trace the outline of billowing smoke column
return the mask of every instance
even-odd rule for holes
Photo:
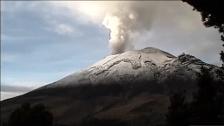
[[[109,44],[112,49],[112,54],[122,53],[123,52],[129,50],[134,49],[134,45],[133,38],[137,38],[143,36],[144,31],[149,31],[152,23],[153,15],[155,13],[154,9],[155,9],[156,2],[152,1],[71,1],[60,2],[62,1],[58,2],[53,2],[55,6],[60,6],[69,8],[70,10],[74,10],[73,14],[80,14],[77,12],[80,12],[81,16],[79,15],[82,18],[79,20],[86,19],[82,17],[82,16],[86,16],[89,20],[90,21],[94,23],[103,23],[103,24],[110,32],[110,37]]]
[[[128,3],[118,4],[111,10],[107,12],[105,16],[103,21],[103,25],[110,30],[110,38],[109,42],[110,46],[112,49],[112,54],[116,54],[121,53],[125,51],[134,49],[132,38],[133,34],[141,34],[145,31],[151,30],[150,29],[152,21],[154,6],[147,4],[144,2],[130,2]]]

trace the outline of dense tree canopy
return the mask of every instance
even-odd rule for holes
[[[191,110],[189,110],[193,113],[191,121],[194,122],[208,122],[214,124],[214,123],[223,122],[223,116],[224,96],[223,92],[219,89],[222,88],[223,84],[219,81],[214,79],[211,75],[209,71],[210,71],[210,69],[202,67],[201,69],[201,73],[198,76],[198,84],[197,82],[198,87],[198,91],[193,95],[194,97],[194,99],[192,103],[191,104]]]
[[[8,124],[10,125],[8,126],[52,126],[53,124],[53,118],[52,114],[48,111],[46,109],[44,105],[40,104],[36,105],[32,107],[31,106],[29,103],[24,103],[26,104],[22,104],[21,107],[17,108],[10,116]]]
[[[221,40],[224,41],[224,13],[223,15],[224,9],[224,0],[183,0],[181,1],[186,2],[195,8],[193,9],[196,10],[200,12],[201,14],[202,20],[205,26],[208,27],[214,27],[218,29],[221,34]],[[223,68],[224,66],[224,51],[221,51],[220,56],[221,54],[221,59],[223,62]],[[223,45],[224,47],[224,44]]]
[[[175,94],[172,96],[170,96],[170,106],[169,106],[166,120],[167,126],[186,126],[196,124],[207,124],[205,125],[212,124],[210,125],[219,124],[223,124],[224,122],[224,91],[223,83],[219,80],[215,80],[211,74],[210,73],[208,68],[202,67],[201,69],[201,73],[198,73],[198,83],[197,81],[198,90],[192,94],[193,98],[192,102],[186,102],[185,93]]]
[[[189,116],[188,109],[188,104],[186,102],[185,98],[184,93],[178,93],[176,94],[175,94],[171,96],[170,97],[170,105],[168,109],[168,112],[166,116],[166,120],[167,124],[166,126],[188,126],[188,120]]]

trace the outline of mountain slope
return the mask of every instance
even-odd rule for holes
[[[188,100],[191,100],[191,95],[197,88],[196,84],[197,74],[200,73],[200,68],[203,66],[209,68],[214,78],[223,81],[224,79],[224,71],[218,67],[213,65],[207,64],[196,58],[190,55],[183,54],[177,57],[155,48],[150,47],[140,50],[130,51],[123,53],[109,56],[98,62],[87,69],[77,73],[68,76],[60,80],[18,97],[7,100],[1,102],[1,111],[3,120],[7,120],[9,114],[22,103],[29,102],[33,104],[39,103],[43,103],[51,110],[55,117],[56,123],[70,125],[80,125],[84,122],[100,120],[112,121],[116,120],[120,123],[130,123],[133,125],[142,125],[146,124],[151,126],[163,124],[165,119],[165,114],[169,105],[169,95],[178,92],[185,91],[187,95]]]
[[[102,60],[96,63],[89,68],[78,73],[73,74],[62,79],[52,84],[45,87],[67,86],[66,85],[70,86],[80,84],[86,84],[113,83],[132,83],[136,81],[142,81],[157,79],[159,75],[162,79],[166,79],[169,75],[174,73],[178,76],[182,76],[186,77],[191,76],[191,78],[195,77],[194,74],[200,71],[201,66],[211,67],[214,71],[219,68],[215,66],[207,64],[196,58],[192,56],[183,54],[178,57],[176,57],[168,53],[152,47],[150,47],[140,50],[130,51],[120,54],[113,55],[109,56]],[[179,72],[177,74],[174,72]],[[186,75],[189,73],[191,75]],[[193,72],[193,77],[192,75]]]

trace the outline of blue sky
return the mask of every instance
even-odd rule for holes
[[[83,17],[83,14],[65,5],[57,5],[58,3],[38,2],[31,2],[25,1],[21,2],[9,1],[10,2],[1,1],[1,86],[11,86],[18,87],[18,91],[23,86],[27,91],[21,90],[22,93],[55,81],[65,76],[78,71],[87,67],[99,60],[110,54],[110,49],[108,45],[109,33],[107,29],[97,22],[92,21],[92,19],[87,17]],[[154,17],[154,22],[151,30],[147,32],[142,36],[136,39],[135,48],[138,49],[150,46],[156,47],[169,52],[175,55],[179,55],[184,52],[191,54],[211,64],[220,65],[219,57],[218,53],[222,43],[219,37],[219,33],[214,28],[205,28],[200,19],[200,14],[192,10],[190,6],[180,3],[176,2],[162,3],[158,3],[158,11],[154,12],[158,15]],[[14,96],[19,94],[7,94],[4,96],[4,89],[1,92],[2,96],[0,97],[3,99]],[[6,93],[11,91],[5,90]],[[74,8],[77,7],[74,3]]]
[[[97,27],[96,25],[90,24],[81,24],[76,20],[70,16],[65,14],[58,14],[56,15],[48,9],[44,8],[43,9],[29,8],[29,2],[24,2],[20,5],[14,2],[3,2],[3,10],[1,11],[2,17],[1,21],[2,25],[1,30],[1,85],[7,85],[24,86],[32,88],[41,86],[48,83],[55,81],[69,74],[77,71],[90,65],[105,56],[109,53],[109,48],[107,48],[107,39],[105,29]],[[49,22],[55,19],[55,23]],[[50,18],[48,20],[44,17]],[[66,31],[67,26],[68,30]],[[71,30],[69,30],[71,26]]]

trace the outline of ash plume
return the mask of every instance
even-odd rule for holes
[[[130,2],[126,3],[116,4],[112,10],[108,11],[105,15],[103,22],[104,26],[109,29],[110,33],[110,35],[109,44],[112,49],[112,54],[116,54],[124,52],[128,50],[130,50],[134,49],[134,47],[132,39],[132,35],[135,34],[141,34],[142,32],[150,30],[151,25],[153,20],[153,14],[154,6],[151,5],[153,4],[147,4],[144,2],[139,3],[135,2]]]
[[[114,54],[121,53],[125,51],[134,49],[134,47],[133,38],[137,38],[141,36],[141,34],[145,31],[149,31],[152,24],[153,19],[155,12],[156,6],[158,5],[156,2],[152,1],[140,1],[142,2],[136,1],[76,1],[72,2],[68,1],[63,2],[59,1],[61,2],[53,2],[54,5],[59,6],[66,7],[70,9],[70,10],[74,10],[73,13],[76,14],[80,12],[81,15],[79,19],[82,20],[83,22],[87,21],[98,24],[102,23],[109,31],[110,33],[109,42],[109,46],[110,46],[112,50],[112,54]]]

